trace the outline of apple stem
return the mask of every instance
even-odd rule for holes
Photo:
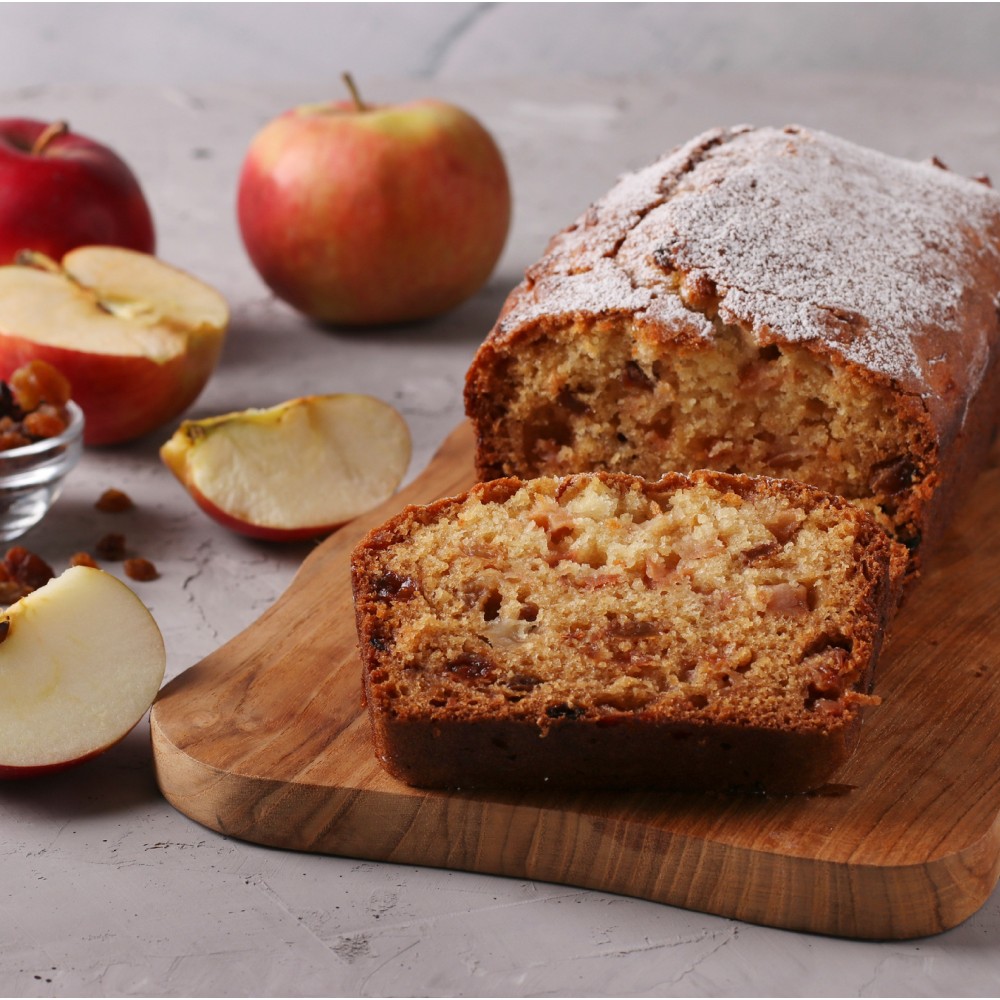
[[[367,106],[361,98],[360,93],[352,76],[349,72],[343,72],[342,78],[351,95],[357,111],[362,112],[367,110]]]
[[[31,155],[41,155],[55,138],[68,133],[69,127],[68,122],[60,120],[50,123],[42,132],[35,141],[30,151]]]

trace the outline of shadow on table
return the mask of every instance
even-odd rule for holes
[[[0,809],[14,818],[20,812],[66,818],[116,815],[159,800],[160,796],[155,779],[149,735],[148,718],[144,717],[138,725],[120,742],[98,757],[64,770],[21,779],[0,782]]]

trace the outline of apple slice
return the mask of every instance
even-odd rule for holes
[[[112,444],[134,439],[179,416],[198,396],[217,364],[229,318],[228,306],[222,296],[204,283],[148,254],[111,246],[89,246],[70,251],[59,265],[38,254],[26,255],[24,263],[0,267],[0,379],[4,379],[24,363],[38,358],[49,362],[71,381],[73,397],[85,414],[84,442],[88,444]]]
[[[252,537],[274,540],[298,540],[323,535],[390,498],[408,468],[412,445],[406,422],[393,407],[373,397],[359,394],[335,394],[300,397],[267,409],[252,409],[196,421],[185,421],[159,453],[166,464],[205,512],[228,528]]]
[[[26,777],[67,767],[95,756],[122,739],[139,721],[156,696],[165,673],[166,658],[162,635],[149,611],[132,590],[114,576],[98,569],[74,566],[0,613],[0,778]]]

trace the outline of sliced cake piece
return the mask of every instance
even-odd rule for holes
[[[906,556],[862,509],[812,487],[790,481],[700,472],[667,475],[654,484],[625,474],[594,473],[526,481],[510,478],[477,485],[467,495],[407,509],[363,539],[353,553],[353,584],[365,688],[376,754],[389,773],[416,786],[696,789],[798,792],[818,786],[849,756],[856,742],[880,643]]]

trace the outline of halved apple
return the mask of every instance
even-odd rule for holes
[[[405,420],[392,406],[368,395],[333,394],[297,398],[267,409],[251,409],[196,421],[185,421],[160,451],[163,460],[205,512],[225,526],[248,536],[272,540],[297,540],[323,535],[390,498],[407,470],[411,454],[411,439]]]
[[[134,439],[177,417],[197,398],[217,364],[229,318],[228,304],[218,292],[191,276],[147,254],[111,246],[88,246],[73,250],[58,264],[39,254],[26,254],[21,263],[0,267],[0,378],[7,379],[14,370],[34,358],[48,361],[69,379],[75,400],[85,414],[85,444],[112,444]]]
[[[0,778],[28,777],[70,766],[96,756],[123,738],[140,720],[155,698],[164,677],[166,658],[162,635],[149,611],[131,589],[115,577],[98,569],[74,566],[0,613]]]

